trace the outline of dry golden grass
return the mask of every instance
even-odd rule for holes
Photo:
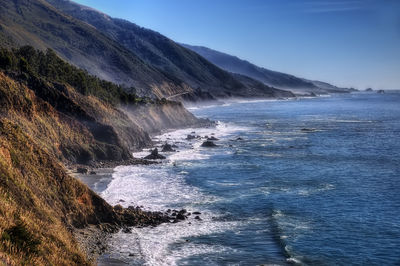
[[[71,232],[68,231],[65,220],[68,214],[63,206],[68,200],[72,207],[70,211],[80,207],[77,197],[82,191],[88,191],[86,187],[72,179],[60,181],[59,178],[66,178],[62,168],[52,161],[50,156],[32,143],[31,139],[25,135],[21,130],[9,121],[1,119],[0,124],[0,235],[1,242],[0,251],[1,259],[12,265],[88,265],[89,263],[84,254],[79,250]],[[15,234],[10,237],[10,232],[14,227],[23,231],[22,235]],[[62,187],[69,190],[73,195],[62,195],[67,191],[62,191]]]

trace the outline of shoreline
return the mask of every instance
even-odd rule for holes
[[[115,168],[119,166],[145,166],[163,163],[157,160],[148,160],[134,157],[134,159],[121,162],[96,163],[89,166],[73,164],[67,165],[65,166],[67,170],[68,174],[79,180],[104,199],[100,194],[105,190],[112,181]],[[74,228],[73,232],[76,239],[83,250],[91,260],[95,261],[96,265],[126,265],[126,262],[120,259],[116,258],[111,254],[107,252],[110,239],[115,232],[107,232],[98,227],[100,225],[90,225],[82,229],[78,229]],[[142,152],[147,151],[147,149],[159,148],[163,142],[156,137],[180,130],[191,129],[215,128],[218,122],[208,121],[209,122],[191,127],[186,127],[169,129],[158,132],[151,135],[152,141],[152,145],[141,150]],[[77,170],[80,168],[86,169],[88,173],[82,173]],[[169,215],[175,213],[175,210],[170,213],[165,212],[164,214]],[[120,205],[113,206],[113,203],[108,203],[115,208],[115,207]],[[123,228],[119,228],[117,232],[123,230]],[[156,213],[164,211],[159,209]],[[144,211],[146,207],[141,206]],[[176,219],[172,223],[177,223]],[[189,217],[184,218],[188,219]]]

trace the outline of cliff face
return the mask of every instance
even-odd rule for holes
[[[159,104],[154,104],[131,106],[125,106],[121,108],[128,117],[137,124],[141,126],[145,131],[151,134],[157,133],[163,130],[167,129],[171,129],[194,126],[197,126],[201,124],[207,125],[210,122],[207,120],[200,120],[184,108],[184,107],[181,103],[173,102],[166,102]]]
[[[57,89],[52,84],[39,80],[29,82],[25,85],[12,79],[0,72],[0,116],[7,118],[15,123],[34,139],[52,155],[66,162],[86,164],[96,161],[119,161],[131,159],[130,149],[137,149],[149,144],[150,140],[149,136],[120,111],[92,96],[84,96],[78,93],[71,87],[59,84]]]

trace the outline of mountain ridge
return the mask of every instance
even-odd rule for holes
[[[124,85],[127,91],[136,92],[145,96],[155,96],[159,98],[188,90],[188,86],[177,80],[172,80],[155,68],[145,63],[138,57],[113,40],[98,31],[93,27],[61,12],[46,1],[42,0],[17,0],[13,1],[1,0],[0,19],[0,38],[11,47],[29,45],[42,50],[51,48],[66,60],[81,68],[85,69],[92,74],[115,83]]]
[[[285,90],[289,90],[295,93],[301,94],[306,93],[310,94],[312,93],[316,94],[337,93],[345,93],[353,91],[352,89],[340,88],[325,82],[310,80],[304,78],[300,78],[293,75],[271,70],[258,66],[236,56],[214,50],[210,48],[202,46],[195,46],[181,43],[181,45],[198,53],[203,56],[211,62],[224,69],[227,71],[247,76],[259,81],[270,86]]]
[[[141,27],[133,23],[126,20],[111,17],[97,10],[76,3],[68,0],[46,0],[51,4],[63,12],[91,25],[101,32],[122,45],[127,49],[136,55],[148,64],[158,69],[173,80],[175,78],[191,87],[192,91],[183,96],[184,100],[188,100],[195,101],[199,99],[209,100],[215,98],[233,97],[237,96],[246,97],[245,91],[255,91],[253,87],[257,87],[257,94],[247,96],[249,97],[271,97],[271,95],[279,94],[277,90],[268,86],[261,86],[255,81],[253,85],[250,79],[245,85],[234,77],[234,76],[211,63],[196,53],[178,44],[172,40],[155,31]],[[281,94],[277,97],[289,97],[294,96],[286,92],[280,92]]]

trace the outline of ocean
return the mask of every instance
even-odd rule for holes
[[[286,265],[290,264],[313,265],[400,265],[400,93],[356,93],[350,94],[292,100],[239,101],[213,106],[190,109],[195,115],[217,121],[216,128],[189,128],[166,133],[154,139],[160,143],[176,144],[178,152],[166,153],[167,159],[159,165],[143,166],[122,166],[115,169],[110,182],[96,191],[111,204],[142,206],[149,210],[185,209],[190,212],[200,212],[200,221],[192,217],[183,222],[155,227],[133,228],[131,235],[121,232],[112,236],[109,243],[110,249],[107,256],[123,261],[128,265]],[[200,147],[204,139],[185,140],[188,134],[218,138],[217,147],[211,148]],[[148,150],[134,155],[141,157],[148,155]]]

